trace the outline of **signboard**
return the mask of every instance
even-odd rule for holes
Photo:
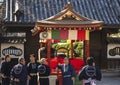
[[[120,44],[108,44],[108,45],[107,49],[108,47],[107,52],[107,57],[110,58],[120,58]]]
[[[1,46],[1,57],[5,57],[6,54],[7,56],[7,54],[11,56],[13,58],[24,57],[24,44],[14,44],[2,43]]]

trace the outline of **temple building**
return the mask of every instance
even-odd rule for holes
[[[120,24],[120,9],[119,11],[120,5],[120,0],[4,0],[4,2],[2,3],[5,7],[2,16],[0,24],[0,34],[1,32],[0,41],[0,54],[2,58],[6,54],[14,55],[12,57],[15,59],[21,56],[23,56],[28,60],[30,54],[34,53],[37,57],[38,55],[38,50],[40,47],[39,38],[40,38],[37,32],[41,32],[36,30],[39,28],[35,29],[35,26],[39,26],[49,30],[49,29],[53,29],[56,28],[55,25],[55,19],[59,20],[63,20],[61,21],[57,21],[57,25],[59,28],[59,25],[63,24],[70,23],[67,27],[64,26],[65,29],[69,28],[69,26],[74,26],[70,28],[79,30],[83,29],[88,30],[92,30],[88,33],[90,33],[89,40],[89,56],[93,56],[95,59],[97,67],[98,66],[102,69],[120,69],[120,38],[119,34]],[[74,9],[76,13],[74,13],[71,19],[71,14],[70,16],[54,17],[54,21],[52,16],[54,16],[60,13],[61,14],[65,12],[64,7],[67,5],[68,1],[71,5],[71,9]],[[70,19],[78,20],[82,20],[87,21],[82,23],[80,22],[68,22],[65,20],[72,20]],[[89,18],[91,20],[95,20],[95,22],[89,22]],[[78,18],[78,14],[82,16],[82,18]],[[48,23],[51,27],[46,27]],[[97,24],[93,24],[95,23],[99,23],[99,25]],[[69,15],[69,12],[66,14]],[[74,25],[74,24],[78,24],[79,25]],[[91,26],[90,28],[90,24],[92,24]],[[40,27],[39,30],[41,29]]]

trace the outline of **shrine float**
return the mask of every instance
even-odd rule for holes
[[[42,47],[43,42],[46,43],[46,53],[44,54],[43,55],[45,58],[45,54],[46,54],[46,58],[51,69],[51,75],[55,75],[60,76],[60,71],[56,71],[54,70],[58,63],[63,63],[63,59],[64,57],[57,55],[57,52],[60,52],[65,53],[62,51],[64,51],[68,54],[65,56],[69,56],[70,60],[70,62],[74,67],[77,74],[82,67],[82,66],[86,64],[86,58],[90,56],[90,50],[89,46],[90,34],[91,31],[99,30],[103,29],[101,27],[103,23],[104,22],[100,21],[89,19],[77,13],[73,8],[69,2],[68,3],[65,7],[64,7],[62,11],[55,15],[44,20],[43,20],[36,22],[35,27],[35,28],[31,30],[33,36],[39,34],[40,41],[40,48],[38,53],[39,57],[39,59],[43,56],[40,54],[40,50],[41,50],[43,46]],[[52,46],[53,43],[58,43],[62,40],[70,41],[69,44],[70,45],[69,49],[62,48],[56,49],[54,49],[56,54],[56,55],[50,50],[53,49]],[[83,53],[82,58],[81,58],[77,56],[76,58],[74,51],[74,44],[72,44],[76,42],[82,42],[83,44]],[[62,85],[61,81],[60,83],[59,81],[59,85]],[[53,53],[54,55],[54,57],[50,57],[52,56]]]

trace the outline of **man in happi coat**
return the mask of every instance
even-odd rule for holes
[[[11,72],[11,80],[13,81],[14,85],[27,85],[27,75],[28,75],[27,71],[27,67],[25,65],[25,61],[24,57],[19,57],[18,61],[19,63],[13,67],[13,68]]]
[[[79,80],[83,80],[83,85],[96,85],[96,80],[101,80],[102,76],[101,75],[101,71],[93,65],[96,65],[94,63],[94,59],[91,57],[90,56],[87,60],[87,64],[89,64],[85,66],[81,69],[83,70],[80,70],[79,74],[78,77],[79,75]]]
[[[28,73],[29,85],[38,85],[38,82],[37,75],[39,63],[37,62],[36,61],[35,55],[33,54],[31,54],[30,57],[30,61],[27,66]]]
[[[63,85],[73,85],[74,84],[75,76],[76,76],[75,71],[73,67],[69,62],[69,58],[67,57],[65,57],[64,60],[64,64],[60,64],[58,65],[58,69],[61,69],[63,78]]]
[[[49,79],[50,71],[50,67],[48,66],[45,58],[42,58],[40,61],[41,64],[38,66],[38,70],[39,76],[40,85],[49,85]]]
[[[1,69],[1,73],[2,81],[2,85],[10,85],[10,72],[12,68],[11,62],[11,58],[10,55],[6,55],[5,57],[5,61],[2,62]]]

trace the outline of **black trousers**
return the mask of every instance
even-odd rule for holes
[[[40,81],[40,85],[49,85],[49,78],[40,78],[39,81]]]
[[[37,76],[32,76],[30,81],[29,79],[29,85],[38,85]]]
[[[27,83],[21,82],[17,82],[19,83],[14,82],[14,85],[27,85]]]
[[[25,80],[18,82],[14,82],[14,85],[27,85],[27,80],[25,78]]]
[[[63,78],[63,85],[73,85],[73,79],[72,81],[71,77],[66,77],[68,78]]]
[[[10,78],[2,78],[2,85],[10,85]]]

